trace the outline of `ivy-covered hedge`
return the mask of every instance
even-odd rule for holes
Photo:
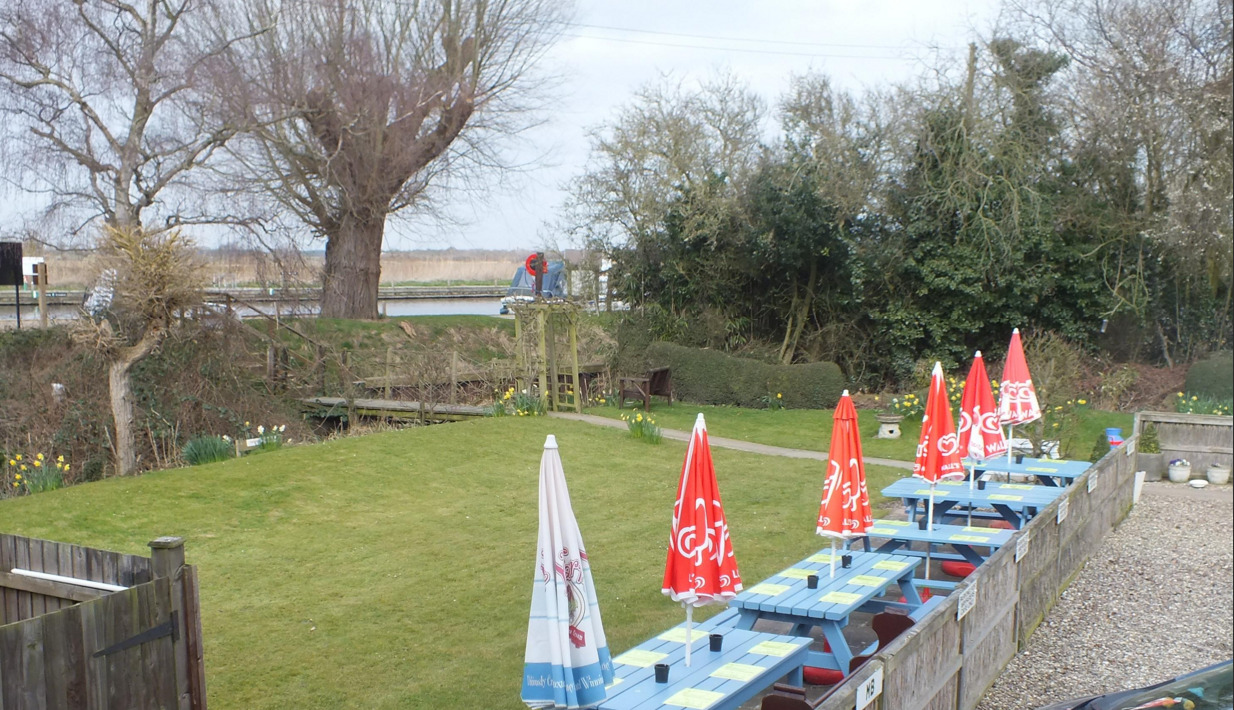
[[[781,393],[784,406],[791,408],[812,408],[823,409],[835,406],[844,387],[844,378],[840,369],[835,363],[827,362],[787,365],[776,365],[732,356],[713,350],[690,348],[657,341],[648,347],[646,356],[650,367],[671,367],[675,397],[687,402],[752,407],[765,406],[767,399]]]
[[[1187,393],[1206,397],[1219,401],[1228,401],[1234,398],[1234,353],[1225,352],[1215,354],[1204,360],[1194,363],[1188,370],[1185,387]]]

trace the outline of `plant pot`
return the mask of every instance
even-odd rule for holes
[[[879,414],[875,416],[881,426],[875,438],[886,439],[899,439],[901,434],[900,422],[905,418],[901,415],[887,414]]]
[[[1191,465],[1181,465],[1169,464],[1167,471],[1168,477],[1171,482],[1180,483],[1185,483],[1190,479],[1191,469]]]
[[[1209,483],[1217,485],[1224,485],[1230,482],[1231,467],[1219,464],[1214,464],[1209,466],[1206,472],[1206,477]]]

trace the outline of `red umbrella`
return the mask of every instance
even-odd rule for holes
[[[693,607],[726,602],[743,589],[733,551],[710,452],[705,422],[701,412],[697,418],[682,471],[677,498],[675,503],[662,592],[685,606],[687,613],[686,665],[690,663],[690,629]]]
[[[1033,421],[1041,417],[1041,411],[1024,354],[1018,328],[1013,330],[1000,387],[999,410],[999,423],[1008,425],[1008,442],[1012,439],[1012,426]],[[1009,460],[1011,455],[1010,443],[1008,443],[1008,455]]]
[[[1008,447],[998,421],[998,415],[981,352],[977,351],[964,386],[961,402],[959,434],[959,451],[969,459],[980,460],[1002,455]],[[975,464],[969,471],[970,492],[974,486]]]
[[[919,442],[917,448],[913,474],[931,483],[931,494],[928,509],[927,525],[932,528],[933,490],[937,481],[946,478],[964,478],[964,471],[959,454],[959,445],[940,363],[936,362],[933,370]]]
[[[828,475],[825,482],[816,531],[820,535],[832,538],[832,555],[831,576],[834,577],[834,539],[841,539],[848,543],[852,538],[863,535],[873,524],[858,428],[857,413],[847,390],[845,390],[835,410],[832,436],[828,456]]]

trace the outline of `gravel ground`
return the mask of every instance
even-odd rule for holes
[[[1066,699],[1147,685],[1231,658],[1234,632],[1234,500],[1230,485],[1197,490],[1170,483],[1146,483],[1140,500],[1120,527],[1108,534],[1099,548],[1031,637],[1025,651],[1014,658],[984,697],[977,710],[1028,710]]]

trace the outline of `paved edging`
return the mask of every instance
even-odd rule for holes
[[[711,446],[770,456],[777,456],[827,461],[827,453],[821,452],[774,446],[708,435]],[[627,425],[624,421],[600,416],[565,412],[549,412],[547,416],[614,428],[626,429]],[[864,463],[912,470],[913,462],[873,457],[864,457]],[[691,432],[662,428],[662,436],[667,439],[685,442],[689,441]]]

